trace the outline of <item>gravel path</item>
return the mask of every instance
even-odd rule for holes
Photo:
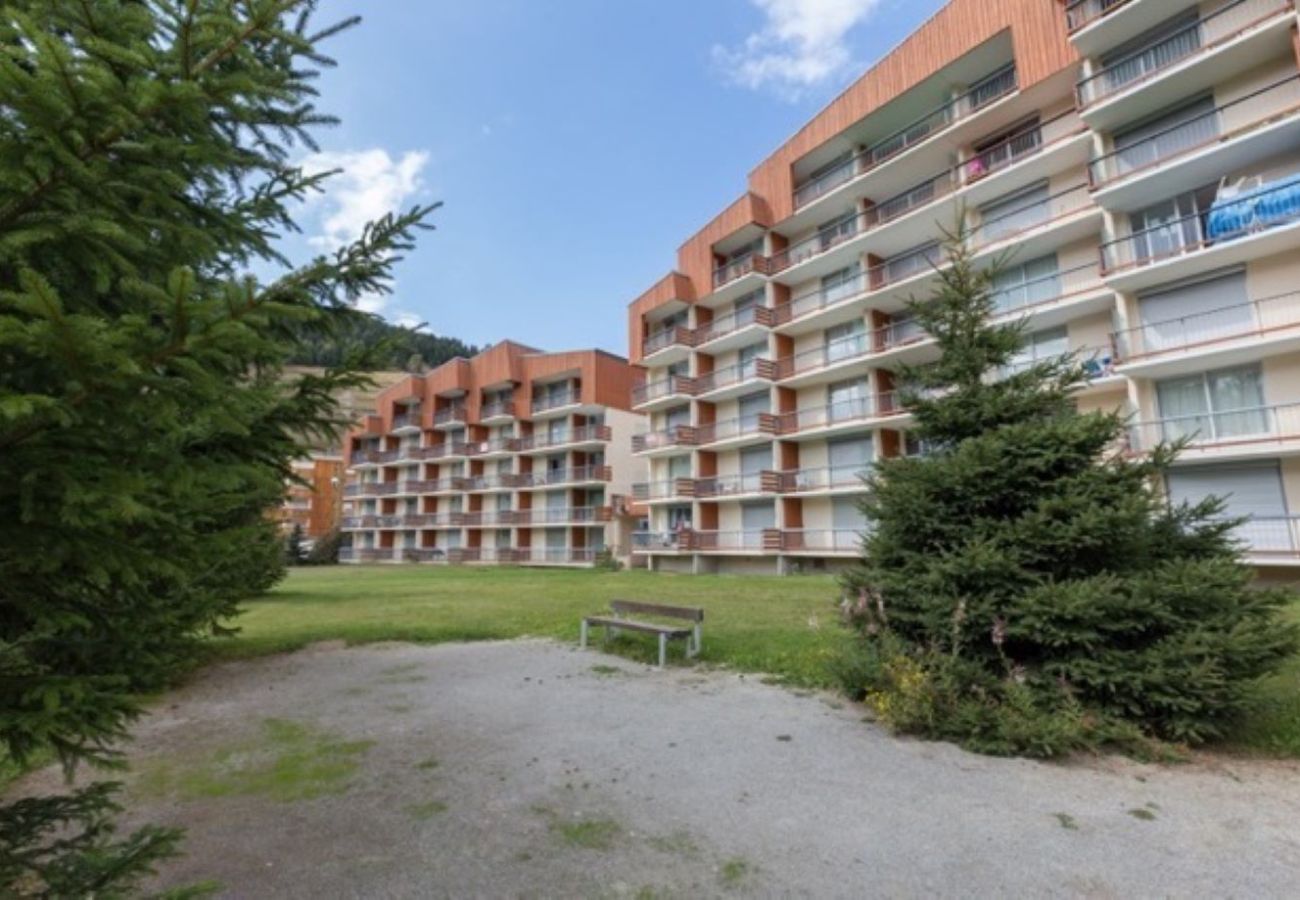
[[[1113,896],[1282,897],[1300,894],[1300,767],[1284,764],[1146,766],[1115,760],[1065,766],[977,757],[947,746],[894,738],[862,720],[862,710],[829,696],[800,694],[734,674],[676,669],[658,672],[627,661],[538,641],[470,645],[319,647],[292,655],[214,667],[168,699],[136,729],[133,818],[186,826],[188,856],[167,865],[161,885],[215,879],[229,897],[290,897]],[[303,731],[262,760],[269,719]],[[57,787],[57,773],[49,769],[25,779],[24,791]],[[221,781],[241,769],[263,775]]]

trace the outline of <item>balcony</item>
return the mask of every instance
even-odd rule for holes
[[[426,461],[443,459],[462,458],[467,455],[467,447],[465,443],[458,441],[444,441],[444,442],[424,447],[419,449],[419,458]]]
[[[795,555],[854,557],[861,553],[863,535],[860,530],[846,529],[787,529],[779,532],[779,552]]]
[[[839,223],[772,256],[770,269],[773,276],[787,284],[826,274],[853,263],[861,253],[860,244],[871,235],[871,253],[889,257],[934,236],[938,227],[947,227],[957,215],[955,204],[943,213],[934,206],[948,197],[975,205],[1085,161],[1091,138],[1072,110],[1041,122],[1030,123],[960,164],[944,170],[859,213],[843,218]],[[930,216],[918,215],[924,209],[933,209]]]
[[[392,423],[392,433],[397,434],[419,433],[421,429],[421,413],[419,405],[407,406],[406,412],[394,415]]]
[[[539,472],[525,473],[515,477],[521,489],[537,489],[564,485],[605,483],[612,479],[612,471],[608,465],[576,467]]]
[[[440,430],[454,429],[464,426],[467,422],[467,408],[462,404],[456,404],[436,411],[433,418],[433,428]]]
[[[513,438],[498,438],[491,440],[465,443],[464,452],[467,457],[503,457],[518,451],[521,439]]]
[[[525,453],[549,451],[557,449],[600,444],[609,442],[612,438],[612,429],[606,425],[588,425],[571,428],[566,427],[558,430],[517,439],[517,452]]]
[[[590,506],[583,507],[537,508],[517,511],[512,514],[512,524],[519,526],[548,526],[571,525],[580,526],[606,523],[612,520],[612,508],[608,506]]]
[[[541,415],[556,415],[581,405],[582,401],[580,389],[570,388],[565,390],[534,397],[531,408],[534,417]]]
[[[1205,16],[1161,37],[1081,80],[1076,89],[1081,114],[1092,127],[1105,130],[1136,120],[1204,90],[1227,83],[1238,75],[1288,51],[1288,29],[1295,19],[1291,0],[1232,0]],[[1165,18],[1179,11],[1168,7],[1164,11]],[[1157,6],[1149,3],[1134,8]]]
[[[374,562],[392,561],[395,557],[394,548],[341,548],[339,552],[339,558],[341,562],[367,563]]]
[[[446,551],[441,548],[430,547],[401,548],[401,559],[406,562],[421,563],[443,563],[447,562]]]
[[[1300,144],[1300,76],[1289,76],[1239,99],[1173,125],[1138,142],[1095,159],[1089,164],[1089,177],[1098,203],[1112,209],[1131,210],[1142,208],[1178,192],[1189,184],[1215,183],[1226,172],[1241,171]]]
[[[466,527],[475,528],[489,527],[487,528],[509,527],[515,524],[517,513],[511,510],[482,510],[460,514],[460,524]]]
[[[647,365],[667,365],[687,358],[693,343],[692,331],[683,325],[676,325],[651,334],[642,341],[642,362]]]
[[[1069,32],[1073,33],[1121,7],[1131,0],[1069,0],[1066,6],[1067,28]]]
[[[640,553],[672,555],[692,552],[692,532],[689,528],[664,531],[647,531],[633,532],[632,543],[633,552]]]
[[[354,483],[345,487],[345,496],[354,497],[368,497],[387,496],[396,493],[398,489],[398,483],[394,481],[368,481]]]
[[[776,366],[772,361],[764,359],[754,359],[746,362],[730,365],[699,376],[694,379],[695,396],[702,400],[714,402],[748,393],[762,382],[770,382],[776,378]]]
[[[788,470],[764,473],[769,479],[772,491],[786,495],[862,493],[866,491],[865,478],[870,472],[870,463],[860,469],[849,466],[825,467]]]
[[[462,492],[490,492],[509,491],[515,489],[526,476],[509,473],[500,473],[492,475],[471,476],[453,480]]]
[[[776,361],[776,375],[782,386],[795,387],[825,381],[830,381],[847,374],[845,370],[856,369],[862,372],[861,363],[875,351],[871,335],[863,332],[827,342],[822,345]]]
[[[379,517],[375,515],[369,514],[368,515],[352,516],[342,518],[340,523],[342,530],[350,530],[373,529],[379,527]]]
[[[693,499],[695,495],[695,480],[688,477],[679,477],[656,482],[636,483],[632,485],[632,493],[634,501],[641,503],[647,503],[668,502]]]
[[[945,103],[878,141],[836,166],[825,170],[795,188],[793,200],[797,213],[810,208],[818,201],[838,192],[844,186],[862,179],[885,164],[926,143],[958,123],[971,118],[1016,91],[1018,85],[1014,65],[1009,65],[990,74],[965,93]]]
[[[692,347],[711,353],[717,353],[751,343],[773,324],[773,311],[766,306],[754,305],[725,314],[696,328],[691,335]]]
[[[479,422],[485,425],[504,424],[514,420],[516,415],[515,399],[512,397],[499,399],[483,405],[480,410]]]
[[[710,553],[723,553],[745,555],[757,555],[771,550],[771,540],[765,541],[765,536],[769,530],[749,529],[751,530],[707,531],[695,531],[691,533],[690,546],[695,552]]]
[[[689,377],[678,375],[670,375],[665,378],[635,386],[632,393],[632,404],[635,409],[650,411],[675,405],[695,395],[696,391],[695,381]]]
[[[1187,439],[1187,446],[1180,457],[1180,461],[1278,455],[1300,451],[1300,402],[1280,405],[1244,408],[1172,417],[1137,423],[1130,426],[1128,436],[1129,451],[1136,453],[1148,452],[1161,443]]]
[[[907,410],[900,405],[893,392],[885,392],[872,397],[859,397],[813,407],[782,413],[775,417],[775,429],[779,436],[797,441],[818,439],[845,432],[857,431],[882,424],[882,420],[898,418],[907,415]]]
[[[1101,245],[1102,270],[1110,285],[1118,290],[1133,291],[1292,249],[1300,240],[1300,173],[1296,173],[1215,201],[1208,211],[1182,216]]]
[[[980,222],[973,235],[971,246],[972,253],[978,257],[993,258],[999,253],[1014,248],[1017,258],[1032,259],[1083,238],[1096,235],[1101,227],[1102,211],[1093,201],[1087,183],[1081,183],[1063,189],[1041,200],[1028,201],[1022,205]]]
[[[1124,330],[1113,336],[1121,370],[1126,375],[1177,374],[1181,371],[1198,371],[1209,367],[1220,368],[1300,349],[1300,292],[1292,292]]]
[[[696,426],[696,436],[700,448],[720,449],[739,447],[764,442],[771,439],[775,432],[774,417],[766,413],[760,413]]]
[[[533,565],[589,565],[595,562],[597,555],[601,550],[597,548],[563,547],[533,547],[529,548],[521,548],[516,551],[515,561],[522,564]]]
[[[769,263],[767,257],[759,253],[753,252],[713,270],[712,277],[713,290],[715,294],[730,286],[742,284],[751,288],[756,287],[762,283],[762,277],[768,273]],[[734,292],[738,295],[744,292]]]
[[[676,425],[660,431],[647,432],[632,436],[632,449],[634,454],[653,454],[674,451],[684,447],[697,446],[698,440],[695,427],[684,425]]]
[[[1300,564],[1300,516],[1277,516],[1269,517],[1253,516],[1237,527],[1234,533],[1248,562],[1255,565],[1281,565],[1292,566]]]
[[[771,480],[765,480],[762,472],[752,472],[700,478],[695,483],[695,490],[697,498],[706,500],[727,499],[738,499],[742,497],[762,495],[770,490]]]

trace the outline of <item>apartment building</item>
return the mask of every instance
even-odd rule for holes
[[[626,558],[632,530],[630,487],[643,465],[628,449],[642,416],[629,410],[633,371],[626,360],[597,350],[549,354],[506,340],[469,359],[455,359],[423,375],[411,375],[379,394],[376,411],[348,435],[346,448],[349,471],[343,525],[349,546],[340,554],[343,561],[591,566],[604,549]]]
[[[1081,355],[1092,378],[1078,396],[1079,408],[1121,408],[1133,416],[1128,452],[1143,453],[1159,440],[1188,436],[1192,444],[1164,487],[1174,500],[1227,495],[1230,515],[1250,517],[1239,533],[1254,563],[1274,573],[1300,564],[1300,53],[1295,0],[953,0],[750,173],[746,193],[680,247],[676,269],[629,305],[630,356],[646,373],[633,401],[649,422],[632,446],[651,471],[633,492],[650,510],[649,525],[634,541],[656,569],[785,571],[833,566],[855,556],[863,523],[857,510],[862,475],[879,459],[917,451],[906,410],[896,398],[898,366],[935,358],[934,342],[908,318],[906,299],[927,296],[945,259],[944,235],[964,215],[970,249],[981,267],[1003,260],[994,288],[1000,317],[1027,320],[1027,339],[1017,364],[1069,351]]]
[[[284,500],[273,514],[286,534],[298,527],[306,539],[314,541],[340,525],[344,476],[344,466],[341,456],[325,453],[314,453],[292,461],[293,479],[286,483]]]

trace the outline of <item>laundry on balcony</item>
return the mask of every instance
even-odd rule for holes
[[[1207,239],[1212,242],[1236,237],[1252,231],[1257,231],[1300,218],[1300,174],[1295,174],[1267,183],[1262,178],[1242,179],[1234,184],[1221,183],[1217,196],[1208,214],[1206,224]]]

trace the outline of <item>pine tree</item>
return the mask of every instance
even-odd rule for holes
[[[314,0],[189,0],[182,2],[10,0],[0,25],[0,379],[0,749],[18,765],[53,751],[66,765],[119,763],[116,744],[139,711],[138,694],[159,689],[193,661],[199,640],[220,632],[241,601],[266,589],[283,571],[282,542],[266,512],[280,501],[300,434],[329,440],[341,424],[333,398],[337,390],[364,384],[360,352],[332,371],[287,382],[280,372],[300,339],[327,342],[372,318],[354,311],[358,297],[387,290],[392,266],[432,211],[423,206],[373,222],[352,245],[295,268],[275,250],[276,237],[295,228],[290,210],[332,174],[306,175],[290,161],[330,119],[314,109],[314,76],[328,61],[318,45],[354,20],[314,30]],[[122,840],[112,835],[113,788],[98,784],[65,797],[34,798],[0,807],[0,894],[119,897],[177,844],[177,833],[150,827]],[[274,276],[262,282],[246,273],[255,267]]]
[[[1162,446],[1144,458],[1124,453],[1125,420],[1119,412],[1078,412],[1071,396],[1089,377],[1078,359],[1070,355],[1017,370],[1011,363],[1024,337],[1024,323],[993,324],[992,274],[973,265],[963,234],[956,234],[933,298],[912,305],[917,321],[937,340],[939,361],[901,371],[902,402],[911,408],[924,455],[882,460],[869,478],[863,559],[844,579],[846,617],[860,639],[844,673],[885,719],[897,727],[989,752],[1050,755],[1113,740],[1194,742],[1218,737],[1247,701],[1253,684],[1296,650],[1297,633],[1281,624],[1276,613],[1289,594],[1252,588],[1253,572],[1243,565],[1220,499],[1170,507],[1158,489],[1180,446]]]

